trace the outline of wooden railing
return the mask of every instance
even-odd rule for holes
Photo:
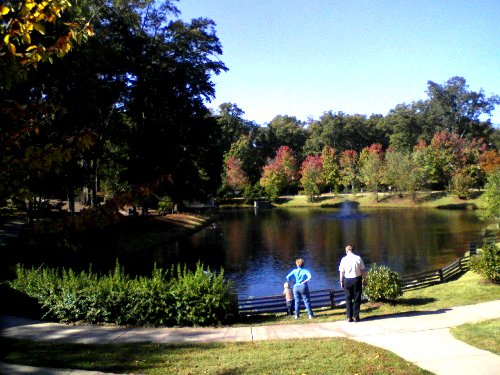
[[[402,278],[403,284],[403,290],[407,290],[421,288],[445,282],[467,271],[470,257],[464,256],[445,267],[441,269],[403,276]],[[286,313],[286,303],[283,295],[272,295],[274,296],[254,297],[240,298],[238,301],[240,315],[246,315],[246,316],[270,313]],[[311,305],[314,309],[321,308],[333,308],[344,301],[344,290],[325,289],[311,291],[310,296]]]
[[[469,269],[468,265],[470,257],[466,256],[460,258],[441,269],[404,276],[402,277],[403,285],[403,290],[407,290],[425,287],[445,282],[463,273]]]

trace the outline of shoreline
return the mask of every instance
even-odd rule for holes
[[[472,198],[465,200],[457,198],[442,191],[423,192],[417,192],[415,201],[407,196],[400,197],[397,193],[382,192],[378,193],[378,201],[375,200],[375,194],[371,192],[367,192],[352,194],[347,194],[343,193],[339,194],[329,193],[323,194],[317,197],[314,202],[308,202],[306,195],[290,195],[280,196],[277,201],[272,203],[272,207],[281,208],[316,207],[317,208],[340,208],[346,201],[359,208],[419,208],[473,210],[483,209],[485,205],[482,198],[483,191],[479,191],[475,192]],[[248,208],[253,206],[249,204],[245,204],[242,198],[234,198],[231,205],[226,202],[218,206],[221,208]]]

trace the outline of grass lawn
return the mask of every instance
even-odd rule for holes
[[[388,351],[344,338],[324,339],[304,339],[298,341],[268,341],[248,343],[227,343],[187,345],[136,344],[118,345],[89,345],[37,343],[12,339],[0,338],[0,358],[6,362],[45,367],[72,368],[120,373],[163,374],[342,374],[430,374]]]
[[[500,318],[476,323],[468,323],[451,329],[451,333],[458,339],[467,343],[472,346],[500,355]]]
[[[375,199],[374,193],[366,192],[354,194],[324,194],[317,198],[315,202],[308,202],[306,195],[284,196],[279,198],[278,202],[273,204],[277,207],[338,207],[345,201],[352,202],[360,207],[367,207],[406,208],[412,207],[433,208],[470,209],[479,209],[484,207],[484,203],[482,199],[482,192],[477,192],[471,199],[465,200],[461,200],[444,192],[418,192],[415,200],[406,196],[402,198],[397,194],[385,192],[378,194],[378,203]]]

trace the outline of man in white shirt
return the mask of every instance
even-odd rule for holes
[[[339,268],[340,276],[340,286],[344,289],[345,295],[347,322],[351,322],[356,321],[356,322],[360,321],[359,313],[360,309],[362,291],[363,277],[366,275],[365,266],[361,257],[353,253],[354,248],[351,244],[345,247],[346,255],[341,260]]]

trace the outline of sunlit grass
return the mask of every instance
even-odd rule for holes
[[[500,318],[476,323],[468,323],[451,329],[451,333],[458,339],[480,349],[489,351],[498,355],[500,355]]]
[[[34,366],[81,369],[120,373],[169,374],[348,374],[429,374],[423,370],[388,351],[344,338],[291,340],[232,343],[223,343],[179,345],[145,344],[110,345],[53,344],[40,342],[33,342],[0,338],[1,355],[4,361]]]
[[[409,196],[401,197],[394,193],[383,192],[378,194],[378,202],[373,192],[364,192],[355,194],[324,194],[317,198],[312,202],[308,202],[306,195],[283,196],[274,205],[278,207],[339,207],[342,202],[347,201],[353,202],[359,205],[359,207],[379,207],[396,208],[400,207],[447,208],[463,208],[468,209],[483,208],[484,204],[481,192],[477,192],[473,198],[466,200],[461,200],[453,196],[445,194],[444,192],[419,192],[414,200]]]

